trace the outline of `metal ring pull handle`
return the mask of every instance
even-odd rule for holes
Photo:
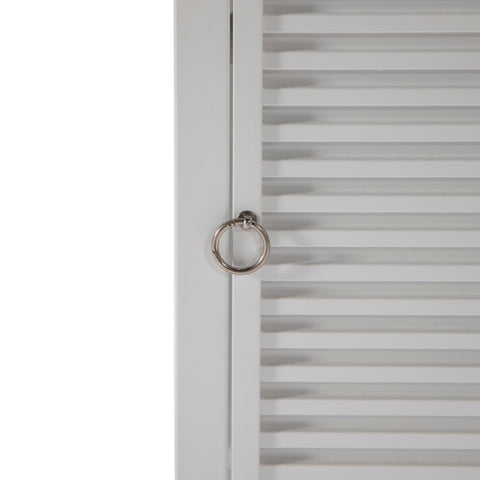
[[[213,236],[212,243],[212,254],[219,265],[225,270],[230,273],[241,275],[253,273],[262,267],[269,255],[270,251],[270,239],[265,229],[258,223],[256,215],[250,211],[244,211],[239,214],[237,218],[232,219],[224,223],[218,228]],[[260,235],[262,242],[262,251],[259,257],[252,265],[245,267],[238,267],[231,265],[224,260],[221,255],[219,249],[220,239],[223,234],[231,228],[241,226],[245,229],[254,229]]]

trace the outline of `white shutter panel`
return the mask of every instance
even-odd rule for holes
[[[260,65],[258,0],[233,1],[233,214],[245,209],[260,210],[273,245],[269,263],[252,277],[234,277],[232,287],[232,480],[399,479],[474,480],[480,478],[480,2],[476,0],[265,0],[263,20],[263,74]],[[260,157],[260,74],[263,78],[262,161]]]

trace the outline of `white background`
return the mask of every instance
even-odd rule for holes
[[[173,34],[173,1],[157,0],[5,0],[0,2],[0,476],[1,480],[173,479]]]

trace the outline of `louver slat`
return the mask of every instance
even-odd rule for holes
[[[262,367],[261,379],[266,382],[346,382],[369,383],[388,382],[397,383],[439,383],[443,382],[452,383],[477,383],[480,373],[480,368],[468,367],[463,368],[457,367],[378,367],[374,366],[360,367],[355,366],[347,367],[313,366],[277,366],[275,367]]]
[[[274,105],[288,106],[292,105],[303,106],[370,106],[374,107],[385,105],[395,106],[418,105],[429,107],[436,106],[454,106],[463,105],[468,106],[472,105],[472,99],[480,97],[480,88],[474,88],[455,89],[447,88],[378,88],[374,90],[366,88],[315,88],[301,87],[303,88],[265,89],[263,101],[265,106]]]
[[[432,142],[439,139],[446,142],[480,142],[480,130],[478,124],[425,124],[417,123],[413,115],[411,124],[386,125],[379,123],[366,125],[353,123],[338,125],[300,124],[266,125],[263,129],[264,140],[271,142],[277,141],[294,142],[313,142],[317,141],[346,142],[362,142],[360,141],[383,142],[399,141],[406,142]],[[478,68],[480,69],[480,62]]]
[[[263,300],[262,314],[267,315],[313,315],[321,313],[327,315],[369,315],[373,316],[394,314],[401,315],[458,315],[459,311],[462,315],[480,315],[480,299],[417,299],[413,300],[403,299],[353,299],[349,298],[333,299],[327,298],[323,299],[297,298],[287,299],[280,298]]]
[[[333,449],[361,449],[366,445],[373,449],[447,449],[452,450],[475,449],[480,441],[480,434],[458,434],[447,433],[443,435],[419,433],[352,433],[322,432],[283,432],[279,433],[262,433],[261,444],[262,448],[297,448],[308,449],[312,448]]]
[[[261,404],[261,414],[266,415],[329,415],[356,416],[375,415],[379,417],[384,416],[403,416],[462,417],[474,417],[480,415],[480,401],[448,400],[397,400],[393,399],[375,400],[313,399],[279,399],[275,400],[263,400]]]
[[[453,69],[466,70],[480,69],[480,52],[475,51],[469,52],[458,51],[454,52],[427,52],[404,51],[396,52],[380,51],[375,53],[367,52],[314,52],[302,51],[294,52],[288,51],[287,52],[275,53],[269,52],[264,55],[264,67],[270,69],[295,70],[308,70],[314,65],[320,65],[325,70],[377,70],[385,69],[398,70],[449,70]],[[383,41],[379,37],[379,42]],[[340,64],[344,68],[339,68]]]
[[[383,179],[388,178],[448,178],[450,185],[452,178],[459,178],[480,177],[480,161],[476,160],[435,161],[429,160],[405,160],[401,161],[395,160],[384,161],[374,160],[350,160],[340,159],[335,161],[320,159],[316,163],[309,160],[294,159],[296,160],[287,160],[265,161],[263,167],[263,175],[267,178],[280,179],[284,177],[289,179],[296,178],[322,177],[327,178],[379,178]],[[295,157],[294,153],[289,156]]]
[[[345,333],[331,332],[285,332],[281,333],[262,333],[262,348],[325,349],[411,349],[442,350],[477,349],[480,341],[480,333],[457,333],[453,332],[435,333],[426,332],[414,333],[407,333],[349,332]]]
[[[377,466],[363,465],[356,461],[354,465],[345,466],[331,465],[322,465],[320,459],[318,464],[305,466],[299,465],[262,466],[261,471],[261,479],[266,480],[318,480],[319,469],[328,480],[342,480],[356,478],[363,478],[371,480],[406,480],[404,478],[446,480],[473,480],[479,471],[479,466],[469,467],[447,466],[435,467],[430,465],[426,466],[403,466],[399,468],[395,466]],[[291,450],[284,453],[284,458],[291,458],[292,463],[299,463],[299,455],[292,455]],[[390,463],[394,462],[391,454],[385,462]],[[456,463],[463,463],[461,457]],[[265,463],[269,463],[268,457]],[[326,455],[321,455],[322,459]]]
[[[270,232],[272,255],[262,272],[261,398],[260,480],[294,480],[403,479],[476,480],[480,475],[480,3],[472,0],[360,0],[264,0],[263,183],[263,221]]]
[[[273,247],[311,247],[315,246],[322,247],[429,247],[433,248],[444,247],[478,247],[480,243],[480,231],[469,231],[461,230],[455,231],[439,229],[431,230],[397,230],[393,231],[377,230],[315,230],[292,230],[273,229],[269,232]]]
[[[458,33],[473,33],[479,31],[480,19],[480,14],[443,14],[438,15],[432,14],[428,15],[410,14],[391,15],[381,14],[374,15],[364,14],[340,15],[327,15],[307,13],[294,13],[292,14],[268,14],[264,16],[264,33],[270,33],[292,32],[299,33],[347,33],[351,34],[412,33],[443,33],[447,34]]]
[[[479,195],[449,196],[434,196],[420,195],[414,196],[350,195],[346,196],[294,195],[288,195],[266,196],[263,205],[264,211],[269,212],[346,212],[373,213],[377,212],[386,213],[402,213],[406,212],[417,213],[477,213],[480,209],[480,193]]]
[[[426,282],[441,281],[445,282],[459,275],[468,282],[480,282],[480,265],[465,265],[451,266],[426,264],[428,265],[358,265],[354,264],[330,265],[326,260],[325,264],[319,263],[312,265],[270,265],[265,267],[263,277],[265,281],[285,281],[293,278],[299,281],[360,281],[367,278],[373,281],[400,281],[405,282],[422,281]]]

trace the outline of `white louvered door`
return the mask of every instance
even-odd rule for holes
[[[233,213],[246,209],[257,210],[273,241],[269,263],[254,275],[232,278],[231,476],[233,480],[475,480],[480,478],[480,0],[265,0],[262,10],[261,0],[233,0]]]

